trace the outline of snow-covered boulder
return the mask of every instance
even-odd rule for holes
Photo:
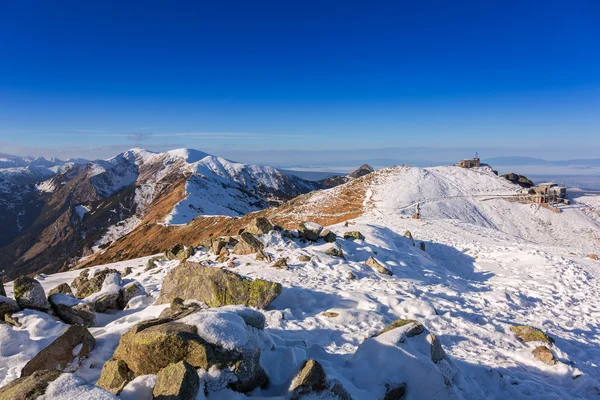
[[[304,222],[299,224],[298,228],[298,232],[300,237],[312,242],[316,242],[319,238],[323,228],[322,226],[316,223],[312,222]]]
[[[400,320],[363,342],[357,350],[351,362],[353,373],[353,383],[358,388],[368,390],[382,398],[392,389],[405,386],[405,390],[399,388],[398,392],[405,391],[405,400],[428,399],[457,399],[453,384],[454,377],[457,372],[453,364],[445,354],[438,339],[417,321]]]
[[[94,323],[96,316],[92,305],[68,295],[60,293],[53,293],[48,299],[57,316],[64,322],[71,325],[81,325],[88,327]]]
[[[143,285],[136,281],[134,281],[124,285],[119,291],[119,295],[117,299],[117,304],[120,309],[125,309],[129,301],[135,297],[146,294],[146,291]]]
[[[74,325],[68,327],[65,332],[41,351],[22,368],[21,376],[28,376],[37,371],[49,369],[67,370],[76,369],[78,362],[86,358],[95,345],[95,339],[87,329],[80,325]]]
[[[101,270],[97,270],[90,278],[89,274],[89,270],[83,270],[77,278],[73,281],[71,285],[76,291],[76,296],[81,299],[85,298],[102,290],[106,277],[111,274],[117,274],[120,278],[120,272],[114,269],[105,268]]]
[[[15,299],[21,308],[29,308],[42,311],[46,311],[51,308],[41,284],[35,279],[25,276],[21,276],[15,280],[13,284]]]
[[[226,305],[242,305],[259,308],[266,308],[281,292],[282,288],[281,284],[259,279],[251,279],[245,278],[233,272],[214,267],[208,267],[196,262],[187,261],[169,271],[162,284],[160,295],[156,304],[170,303],[176,298],[181,298],[185,300],[197,300],[205,303],[211,307],[218,307]]]

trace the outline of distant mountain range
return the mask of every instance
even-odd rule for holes
[[[547,160],[538,158],[528,157],[505,156],[503,157],[497,157],[485,159],[485,162],[493,166],[527,166],[531,165],[540,166],[554,166],[577,167],[600,167],[600,158],[596,159],[582,159],[560,160]]]

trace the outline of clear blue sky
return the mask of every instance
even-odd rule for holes
[[[243,159],[265,153],[292,150],[348,151],[382,147],[470,149],[481,148],[496,155],[529,154],[549,158],[592,157],[600,151],[600,5],[598,1],[432,1],[356,2],[314,1],[195,1],[191,2],[63,1],[0,1],[0,152],[65,156],[106,157],[122,149],[139,146],[157,150],[184,146]]]

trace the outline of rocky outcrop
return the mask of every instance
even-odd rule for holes
[[[194,299],[205,303],[211,307],[218,307],[226,305],[242,305],[260,308],[266,308],[281,292],[282,288],[280,284],[258,279],[252,280],[241,276],[233,272],[214,267],[207,267],[195,262],[188,261],[172,269],[164,279],[159,297],[156,304],[171,303],[175,298],[179,297],[185,300]]]
[[[249,224],[246,226],[245,231],[256,235],[265,234],[273,230],[273,226],[270,221],[266,218],[262,217],[258,217],[251,220]]]
[[[385,267],[376,260],[371,256],[365,263],[365,265],[373,269],[382,274],[389,275],[393,275],[393,272],[389,269]]]
[[[248,232],[242,232],[238,237],[238,243],[234,246],[232,251],[234,254],[243,255],[253,254],[263,250],[264,246],[254,235]]]
[[[95,343],[95,339],[84,326],[76,325],[68,327],[65,332],[40,352],[24,366],[21,372],[21,376],[28,376],[37,371],[52,369],[65,370],[77,358],[79,361],[86,358],[94,347]]]
[[[265,322],[264,316],[256,311],[242,307],[224,307],[220,309],[202,310],[198,309],[182,318],[160,318],[143,322],[136,325],[122,337],[112,359],[107,362],[103,368],[98,385],[117,394],[128,380],[141,375],[158,374],[158,381],[154,389],[154,396],[168,396],[160,398],[175,398],[195,394],[196,383],[189,381],[197,379],[198,375],[195,369],[200,368],[207,370],[211,368],[226,369],[235,377],[229,381],[229,387],[235,391],[247,392],[267,384],[267,377],[259,362],[262,343],[263,339],[259,339]],[[205,328],[208,326],[219,327],[225,344],[220,344],[212,336],[202,337],[215,328]],[[245,335],[244,340],[240,340],[240,335]],[[182,303],[177,301],[175,305]]]
[[[198,375],[196,371],[191,365],[184,361],[172,364],[162,369],[158,374],[157,382],[153,390],[153,395],[154,399],[161,400],[177,399],[182,400],[195,400],[200,384]]]
[[[509,181],[522,187],[527,188],[534,186],[534,183],[529,179],[526,176],[520,175],[513,173],[510,173],[501,175],[499,176]]]
[[[48,385],[59,377],[63,372],[53,369],[37,371],[28,376],[24,376],[11,382],[0,389],[0,400],[31,400],[36,399],[44,394]]]
[[[46,311],[50,309],[50,305],[47,299],[43,288],[40,283],[36,280],[27,276],[21,276],[15,280],[13,284],[15,300],[21,308],[29,308],[42,311]]]
[[[56,293],[60,293],[65,295],[74,296],[74,295],[70,287],[67,283],[61,283],[61,284],[51,290],[48,294],[49,297]]]
[[[518,339],[525,343],[530,342],[540,342],[551,345],[554,343],[554,339],[547,335],[542,331],[536,328],[529,326],[522,325],[524,326],[511,326],[510,329],[515,335]]]

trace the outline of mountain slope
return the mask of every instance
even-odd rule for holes
[[[11,206],[27,202],[32,204],[19,221],[29,221],[19,232],[14,228],[6,237],[0,258],[8,276],[41,271],[50,272],[69,267],[81,257],[87,256],[125,235],[143,222],[185,223],[200,215],[240,215],[281,203],[297,195],[317,188],[318,184],[283,174],[274,168],[239,164],[194,150],[181,149],[160,153],[154,153],[139,149],[133,149],[110,159],[80,164],[66,164],[61,168],[32,179],[32,173],[25,175],[29,180],[25,181],[13,173],[3,186],[8,194],[0,196],[9,211]],[[0,179],[13,170],[3,169],[0,173]],[[15,221],[16,214],[12,213],[6,217]]]

